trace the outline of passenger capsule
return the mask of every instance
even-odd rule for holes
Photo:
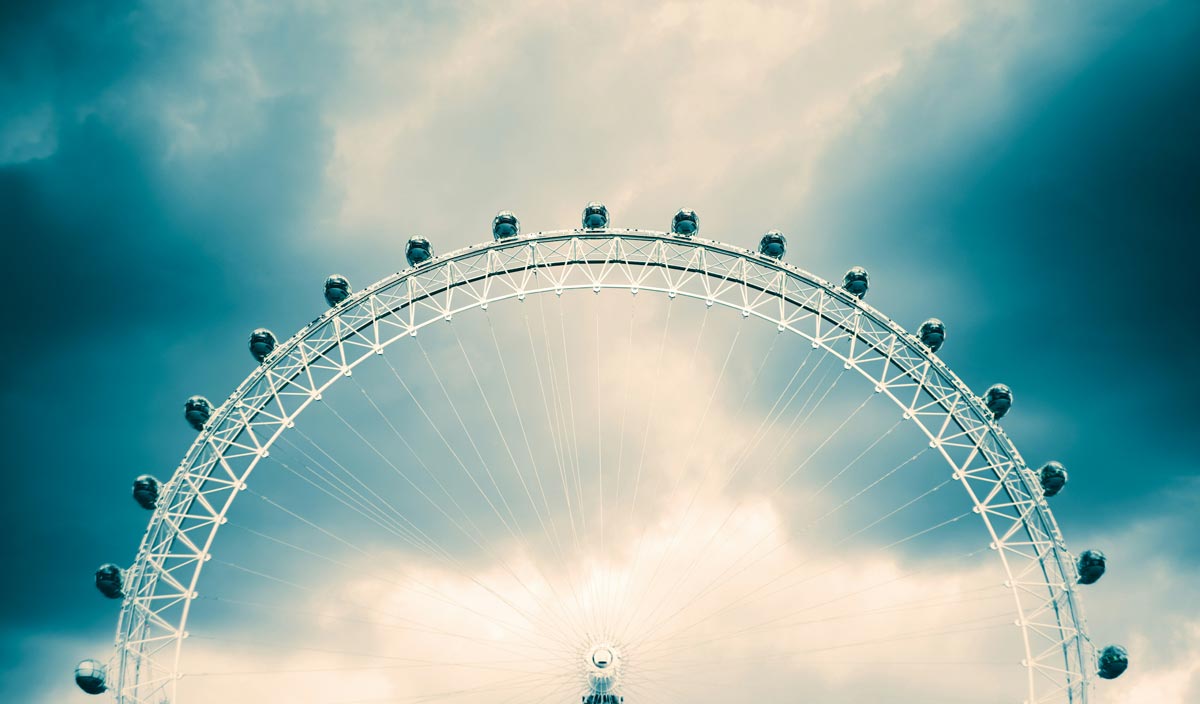
[[[992,412],[994,420],[998,420],[1005,416],[1012,406],[1013,400],[1013,394],[1010,388],[1003,384],[995,384],[988,389],[985,394],[984,400],[988,410]]]
[[[492,228],[494,239],[498,240],[515,237],[519,234],[520,230],[519,221],[513,212],[505,210],[498,213],[493,220]]]
[[[1076,564],[1079,575],[1079,583],[1083,585],[1095,584],[1106,572],[1106,556],[1098,550],[1086,550],[1078,556]]]
[[[922,343],[928,347],[933,352],[937,352],[943,345],[946,338],[946,328],[944,324],[941,320],[934,318],[930,318],[921,324],[918,333],[918,337]]]
[[[85,693],[96,695],[101,694],[107,691],[106,676],[106,666],[97,660],[87,659],[80,662],[75,669],[75,682]]]
[[[687,209],[681,209],[673,216],[671,230],[673,234],[685,237],[689,237],[695,234],[699,230],[698,217],[694,210]]]
[[[604,204],[596,201],[588,203],[583,212],[582,219],[582,227],[586,230],[600,230],[609,227],[609,212]]]
[[[134,480],[132,493],[135,500],[141,507],[147,510],[153,510],[157,507],[157,503],[161,487],[160,481],[150,475],[141,475]]]
[[[786,237],[778,230],[771,230],[764,234],[759,243],[759,252],[763,255],[775,259],[782,259],[786,252]]]
[[[1115,679],[1125,672],[1129,665],[1128,654],[1125,648],[1119,645],[1109,645],[1102,650],[1098,658],[1098,676],[1105,679]]]
[[[843,281],[843,288],[853,295],[861,299],[865,297],[869,287],[869,275],[865,268],[858,266],[854,266],[846,272]]]
[[[248,344],[250,352],[255,359],[261,363],[273,352],[277,345],[277,341],[274,335],[269,329],[263,328],[258,328],[251,333]]]
[[[324,297],[330,307],[335,307],[349,297],[353,291],[347,278],[341,275],[333,274],[326,279],[324,286]]]
[[[117,565],[109,563],[98,568],[95,573],[95,584],[98,590],[106,597],[110,599],[118,599],[124,597],[123,584],[124,580],[123,572]]]
[[[1050,497],[1057,495],[1066,485],[1068,480],[1068,475],[1064,466],[1060,463],[1056,461],[1051,461],[1043,465],[1038,471],[1038,478],[1045,496]]]
[[[185,404],[185,418],[191,427],[198,431],[202,431],[205,425],[211,416],[213,411],[213,406],[205,397],[197,395],[188,398]]]
[[[410,266],[416,266],[427,261],[433,257],[433,249],[429,241],[425,238],[419,235],[415,235],[408,240],[406,247],[406,257]]]

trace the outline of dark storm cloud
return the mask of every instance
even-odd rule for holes
[[[167,312],[188,316],[228,304],[245,293],[257,293],[298,258],[279,244],[300,231],[332,146],[310,96],[288,94],[258,97],[241,81],[208,78],[197,65],[208,46],[206,35],[219,29],[201,24],[182,36],[176,19],[111,7],[106,14],[62,10],[30,24],[10,23],[10,34],[28,37],[8,49],[46,58],[39,67],[22,60],[6,101],[6,124],[49,109],[48,135],[38,141],[50,152],[42,157],[10,162],[0,170],[0,194],[9,249],[37,289],[40,306],[17,309],[24,326],[60,325],[65,308],[85,303],[86,315],[71,316],[73,326],[104,326],[116,317],[129,321],[157,321]],[[197,101],[203,124],[180,124],[175,104],[187,97]],[[197,130],[210,132],[203,149],[188,150],[187,140]],[[66,287],[45,285],[65,281]]]
[[[1200,251],[1200,131],[1200,6],[1176,2],[1146,10],[1112,5],[1096,15],[1066,17],[1092,44],[1083,59],[1065,58],[1073,49],[1057,44],[1029,50],[1005,81],[1006,100],[976,114],[966,134],[947,131],[948,115],[968,108],[971,83],[993,80],[987,46],[1013,40],[1014,27],[993,16],[983,18],[923,61],[919,87],[902,83],[871,107],[888,118],[861,132],[832,158],[858,160],[844,192],[822,215],[847,234],[846,245],[876,256],[876,289],[900,287],[888,308],[910,326],[929,314],[947,319],[951,335],[944,354],[969,384],[980,390],[999,380],[1015,387],[1018,408],[1006,422],[1032,463],[1059,456],[1074,468],[1072,489],[1055,508],[1070,525],[1103,521],[1130,502],[1147,503],[1197,474],[1188,439],[1200,415],[1194,402],[1200,390],[1192,352],[1200,337],[1193,320],[1197,293],[1189,272]],[[1063,73],[1063,64],[1078,63],[1078,69]]]
[[[211,78],[198,64],[220,41],[219,27],[202,13],[179,18],[162,9],[84,3],[8,8],[2,24],[0,89],[5,161],[0,167],[0,215],[9,281],[21,281],[9,306],[9,344],[4,345],[2,408],[6,442],[5,477],[11,486],[0,501],[10,531],[3,557],[33,578],[9,582],[0,610],[6,660],[29,631],[90,633],[103,644],[115,612],[92,592],[88,576],[100,561],[126,562],[145,518],[127,497],[128,481],[143,470],[167,476],[181,445],[189,440],[178,413],[185,394],[204,391],[217,398],[245,372],[244,335],[250,327],[284,317],[301,279],[319,275],[312,257],[290,242],[305,238],[332,142],[310,95],[273,91],[269,97],[247,95],[244,83]],[[197,101],[214,145],[190,151],[170,102]],[[17,700],[38,683],[4,675],[0,689]],[[62,671],[85,653],[57,652]],[[316,285],[306,280],[304,289],[316,310]]]
[[[337,21],[284,12],[276,17],[233,5],[78,3],[5,5],[0,15],[0,226],[8,264],[10,325],[0,375],[7,489],[0,501],[10,531],[3,558],[25,578],[9,580],[0,605],[0,657],[46,670],[0,677],[1,698],[27,702],[46,689],[43,675],[64,678],[76,659],[103,651],[117,611],[91,588],[90,573],[101,561],[128,562],[147,519],[128,496],[128,480],[146,470],[165,477],[192,436],[179,416],[182,398],[198,391],[218,401],[249,369],[244,333],[263,323],[286,335],[320,311],[319,277],[348,263],[335,257],[342,243],[315,236],[330,196],[324,177],[334,150],[324,89],[351,101],[358,85],[340,70]],[[1006,423],[1032,463],[1058,456],[1072,467],[1072,486],[1054,505],[1075,546],[1105,537],[1118,511],[1187,513],[1196,504],[1195,463],[1187,443],[1197,419],[1192,276],[1199,230],[1200,7],[1176,2],[1144,10],[1116,3],[1021,21],[982,13],[925,56],[913,56],[887,91],[871,100],[869,117],[819,169],[823,191],[804,218],[830,237],[840,262],[797,239],[795,261],[822,272],[861,261],[873,272],[871,299],[909,327],[932,313],[950,322],[946,359],[978,390],[998,380],[1015,386],[1019,406]],[[654,164],[661,135],[633,134],[654,121],[584,109],[560,117],[547,105],[568,104],[594,54],[540,55],[537,36],[527,43],[537,60],[512,72],[519,101],[498,82],[474,93],[449,83],[419,116],[432,125],[399,141],[404,175],[396,197],[423,225],[476,216],[427,201],[430,188],[443,189],[450,204],[497,190],[520,203],[535,192],[576,192],[580,177],[611,188],[627,165],[619,159],[559,178],[559,160],[590,135],[599,150],[641,137]],[[1021,56],[999,90],[1006,100],[965,121],[1005,52]],[[801,158],[785,148],[764,168],[752,157],[742,167],[773,188]],[[492,160],[493,149],[514,149],[503,177],[452,150],[461,143]],[[705,223],[734,222],[761,201],[727,196]],[[455,48],[456,21],[403,38],[426,54],[429,36]],[[741,123],[716,125],[715,143],[738,148],[754,138]],[[550,89],[529,77],[562,62],[584,64]],[[1195,556],[1195,534],[1171,525],[1171,550]],[[660,87],[634,80],[631,94],[647,106]],[[365,237],[350,243],[359,254],[377,252],[380,243]],[[754,107],[767,134],[778,112]],[[356,264],[381,273],[394,265],[365,258]],[[442,75],[417,61],[394,70]],[[60,633],[84,644],[77,653],[53,638]],[[389,74],[389,89],[406,96],[409,85]],[[498,52],[486,63],[509,66],[515,58]],[[1116,553],[1114,575],[1133,558]],[[447,121],[445,103],[463,104]]]

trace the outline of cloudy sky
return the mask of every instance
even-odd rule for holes
[[[1113,561],[1102,588],[1086,594],[1095,637],[1129,645],[1136,666],[1103,693],[1105,701],[1180,702],[1200,700],[1199,469],[1191,439],[1200,420],[1192,266],[1200,248],[1200,6],[1190,2],[973,3],[572,3],[532,0],[512,3],[9,3],[0,12],[0,221],[14,296],[0,371],[7,489],[0,498],[10,531],[2,544],[9,575],[0,607],[0,693],[12,701],[85,701],[69,681],[74,661],[107,650],[116,615],[89,584],[97,563],[130,560],[147,516],[128,499],[129,480],[144,471],[167,475],[193,437],[179,419],[180,401],[195,392],[222,399],[250,370],[246,332],[264,323],[286,336],[321,312],[320,281],[334,269],[362,285],[403,267],[403,240],[419,231],[443,252],[488,239],[490,218],[501,208],[516,210],[528,231],[573,227],[585,201],[605,200],[617,226],[662,229],[681,204],[697,209],[708,237],[747,245],[772,226],[789,234],[789,261],[831,279],[856,263],[872,272],[872,301],[907,327],[935,314],[951,326],[945,359],[975,389],[1001,380],[1015,388],[1019,406],[1006,426],[1029,461],[1058,457],[1071,468],[1072,484],[1054,507],[1071,547],[1101,546]]]

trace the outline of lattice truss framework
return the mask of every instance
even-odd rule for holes
[[[327,388],[390,345],[456,313],[503,300],[574,289],[647,291],[702,300],[708,305],[725,305],[807,339],[862,375],[900,408],[904,418],[918,425],[972,501],[1005,568],[1015,604],[1016,625],[1023,630],[1029,702],[1085,702],[1097,657],[1085,631],[1074,563],[1034,475],[981,401],[940,359],[884,314],[829,282],[791,266],[730,245],[650,231],[610,230],[537,233],[463,249],[391,276],[350,297],[284,342],[218,408],[164,489],[127,579],[127,591],[116,636],[116,700],[125,704],[156,704],[173,700],[188,613],[217,532],[233,502],[273,443]]]

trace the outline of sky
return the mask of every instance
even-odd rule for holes
[[[1195,294],[1188,269],[1200,248],[1200,6],[1188,2],[582,3],[531,0],[508,3],[8,3],[0,13],[0,230],[15,287],[0,379],[8,487],[0,502],[11,529],[1,549],[12,574],[0,603],[0,694],[17,701],[85,701],[69,681],[73,662],[108,647],[115,618],[90,584],[97,563],[131,557],[147,516],[127,498],[131,477],[149,470],[165,477],[193,437],[178,417],[181,400],[195,392],[220,400],[252,369],[243,347],[248,331],[264,323],[285,337],[321,312],[320,282],[334,269],[361,286],[403,268],[403,241],[423,233],[443,252],[489,239],[488,223],[498,209],[515,210],[527,231],[572,228],[584,202],[603,199],[617,226],[663,229],[678,206],[697,209],[705,236],[749,246],[768,228],[789,234],[789,262],[832,279],[854,263],[870,269],[873,303],[908,328],[935,314],[951,328],[945,358],[973,389],[1002,380],[1014,388],[1019,405],[1005,426],[1030,462],[1057,457],[1069,466],[1073,483],[1053,508],[1071,546],[1102,546],[1113,561],[1101,589],[1085,595],[1093,632],[1131,647],[1135,668],[1101,694],[1102,702],[1185,702],[1200,699],[1199,468],[1191,441],[1197,421]]]

